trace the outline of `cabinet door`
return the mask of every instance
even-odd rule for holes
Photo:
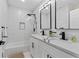
[[[44,58],[44,50],[40,45],[39,48],[39,58]]]
[[[35,39],[35,58],[39,58],[39,40]]]
[[[37,53],[39,58],[44,58],[44,53],[43,46],[45,46],[41,43],[44,43],[38,40],[38,53]]]
[[[54,58],[53,52],[52,51],[52,55],[50,49],[51,49],[49,45],[45,43],[40,41],[40,47],[39,45],[40,49],[39,47],[40,51],[40,56],[43,58]]]
[[[38,56],[39,52],[38,54],[39,49],[38,44],[38,40],[34,38],[31,38],[31,51],[32,57],[37,58],[38,58]]]
[[[31,38],[31,51],[32,57],[35,57],[36,53],[35,55],[36,52],[35,50],[36,48],[36,44],[34,38]]]

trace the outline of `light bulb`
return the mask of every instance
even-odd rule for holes
[[[26,0],[21,0],[23,2]]]

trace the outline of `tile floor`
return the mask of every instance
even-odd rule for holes
[[[30,52],[26,51],[28,52],[20,52],[16,53],[16,52],[12,54],[9,55],[8,58],[32,58]]]

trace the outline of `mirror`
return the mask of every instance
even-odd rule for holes
[[[65,1],[67,0],[56,0],[56,29],[68,29],[69,27],[69,10]]]
[[[59,29],[79,29],[79,0],[56,0],[56,28]]]
[[[51,4],[49,4],[47,5],[40,10],[40,29],[45,30],[50,30],[51,28]]]
[[[70,29],[79,29],[79,0],[74,1],[76,0],[70,0],[71,2],[70,1],[69,6],[70,18]]]

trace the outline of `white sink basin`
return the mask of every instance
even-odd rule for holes
[[[59,40],[59,38],[55,37],[50,37],[45,41],[48,43],[49,43],[54,40]]]
[[[45,41],[45,40],[49,37],[45,35],[43,36],[44,35],[35,34],[33,35],[31,35],[41,40]]]

